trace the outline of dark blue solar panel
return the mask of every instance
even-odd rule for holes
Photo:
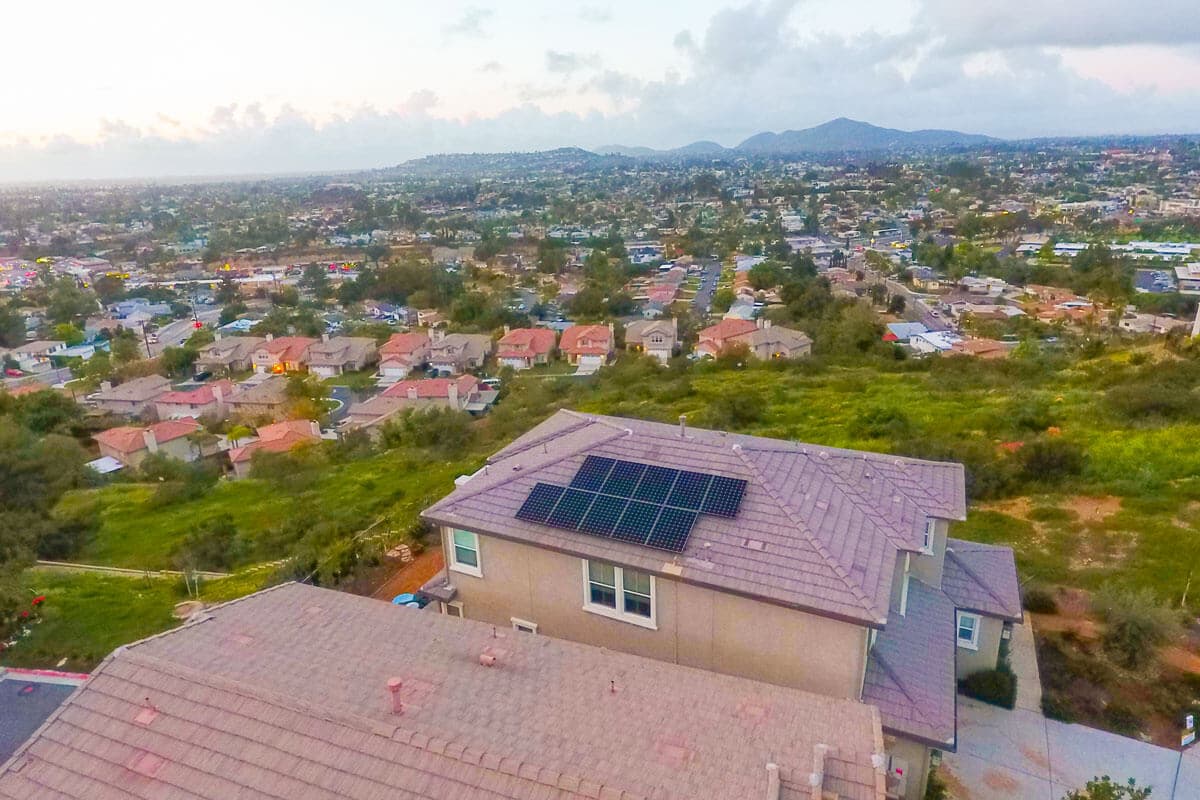
[[[531,522],[544,523],[558,501],[565,491],[565,487],[544,483],[538,483],[530,493],[526,500],[516,514],[516,518]]]
[[[683,471],[679,475],[667,500],[667,505],[693,510],[700,509],[713,476],[708,474]]]
[[[596,535],[609,536],[628,504],[626,499],[603,495],[598,495],[580,525],[580,531]]]
[[[648,466],[633,495],[636,499],[660,504],[665,501],[678,474],[678,470],[655,466]]]
[[[604,493],[627,498],[631,497],[633,492],[646,468],[646,464],[624,461],[617,461],[611,473],[600,490]]]
[[[732,518],[737,516],[747,483],[745,480],[731,478],[720,476],[714,476],[712,482],[701,509],[702,513],[717,515]]]
[[[567,489],[547,519],[546,524],[552,526],[576,530],[597,494],[576,489]]]
[[[635,501],[630,501],[627,509],[613,529],[612,537],[617,540],[640,543],[644,544],[650,533],[659,514],[661,507],[657,505]]]
[[[615,462],[613,459],[595,456],[588,456],[570,483],[570,487],[592,491],[599,491]]]
[[[698,516],[698,512],[675,508],[667,506],[663,508],[662,512],[655,524],[649,537],[646,542],[649,547],[675,552],[681,552],[685,547],[693,526]]]

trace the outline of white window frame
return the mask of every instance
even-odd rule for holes
[[[624,611],[625,588],[624,583],[624,569],[620,566],[599,560],[596,561],[613,567],[617,608],[591,602],[589,559],[581,559],[583,583],[583,611],[657,631],[657,604],[656,577],[641,570],[632,570],[647,575],[650,581],[650,616],[646,617]],[[630,592],[639,596],[645,596],[638,592]]]
[[[920,552],[931,556],[934,552],[936,537],[936,520],[932,518],[927,518],[923,535],[923,544]]]
[[[510,617],[510,621],[513,629],[517,631],[522,631],[528,633],[537,634],[538,630],[538,624],[526,620],[514,617]]]
[[[449,528],[449,569],[461,573],[482,578],[482,561],[480,555],[480,543],[478,534],[463,529]],[[467,534],[473,538],[474,548],[464,545],[465,549],[474,551],[476,564],[471,564],[459,561],[457,551],[458,545],[455,538],[456,533]]]
[[[441,613],[448,616],[460,618],[464,618],[463,602],[459,601],[450,601],[441,603]]]
[[[968,612],[960,611],[956,611],[956,638],[957,646],[964,649],[975,650],[979,650],[979,641],[982,618],[980,615]],[[962,624],[963,619],[973,619],[972,634],[971,640],[961,638]]]

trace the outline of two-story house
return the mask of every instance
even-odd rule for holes
[[[1012,551],[948,539],[950,522],[966,518],[963,466],[691,428],[561,411],[489,459],[487,465],[422,514],[441,529],[447,569],[421,589],[445,613],[871,704],[879,709],[887,738],[889,795],[912,800],[923,793],[932,750],[953,750],[956,740],[956,678],[980,668],[995,668],[1006,627],[1022,616]]]
[[[745,345],[750,356],[761,360],[805,358],[811,355],[812,340],[802,332],[772,325],[769,320],[761,319],[756,321],[730,318],[700,331],[696,350],[700,355],[714,357],[730,346]]]
[[[126,467],[136,468],[150,455],[159,453],[178,460],[189,462],[197,460],[202,454],[200,446],[193,441],[192,436],[202,431],[200,424],[192,419],[160,421],[144,428],[127,426],[118,427],[99,432],[93,436],[101,455],[113,458]]]
[[[228,414],[228,400],[234,393],[234,384],[226,378],[210,382],[189,390],[171,391],[157,397],[154,402],[157,415],[160,420],[207,417],[222,419]]]
[[[445,334],[439,330],[434,330],[429,350],[429,364],[432,371],[445,375],[454,375],[481,368],[492,349],[492,341],[489,335],[457,333]]]
[[[556,343],[556,335],[553,330],[546,328],[532,328],[510,329],[506,326],[505,333],[498,343],[497,360],[501,366],[508,366],[518,370],[529,369],[536,365],[549,363]]]
[[[128,416],[139,416],[154,408],[154,401],[159,397],[171,391],[171,384],[167,378],[157,375],[150,375],[129,380],[115,386],[110,381],[102,381],[99,391],[87,397],[88,402],[100,410]]]
[[[274,337],[268,333],[263,342],[251,353],[251,362],[256,372],[280,374],[301,371],[307,367],[310,348],[319,340],[306,337]]]
[[[678,320],[675,318],[665,319],[634,321],[625,326],[625,342],[627,350],[643,352],[666,364],[675,353],[678,346]]]
[[[216,340],[203,347],[199,352],[195,367],[197,373],[205,371],[217,374],[226,374],[251,370],[253,353],[267,341],[260,337],[223,337],[218,332]]]
[[[587,367],[599,367],[608,363],[615,353],[615,338],[612,324],[606,325],[576,325],[568,328],[563,332],[560,344],[560,350],[570,364]]]
[[[325,333],[320,341],[311,345],[308,354],[308,367],[311,372],[323,378],[330,378],[348,372],[360,371],[379,360],[379,351],[374,339],[367,337],[331,337]]]
[[[379,373],[381,378],[387,380],[401,380],[407,377],[413,370],[423,366],[428,362],[430,351],[430,338],[425,332],[395,333],[379,348]]]

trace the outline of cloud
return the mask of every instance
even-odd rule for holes
[[[505,68],[499,61],[491,60],[481,65],[478,69],[479,72],[486,73],[496,73],[503,72]]]
[[[581,20],[591,23],[606,23],[612,20],[613,16],[610,10],[599,6],[585,5],[579,9],[578,15]]]
[[[484,34],[484,23],[493,17],[495,12],[491,9],[476,7],[470,7],[455,21],[443,27],[443,33],[448,37],[478,37]]]
[[[545,66],[547,71],[554,74],[569,75],[584,69],[594,68],[600,64],[599,55],[551,50],[547,50],[545,56]]]

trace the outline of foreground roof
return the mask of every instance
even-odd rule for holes
[[[147,427],[123,426],[109,429],[97,433],[93,437],[95,441],[124,453],[132,453],[146,448],[145,432],[151,433],[159,445],[194,433],[202,428],[196,420],[186,418],[178,420],[168,420],[152,424]]]
[[[955,677],[956,641],[954,604],[944,593],[916,579],[910,579],[905,615],[894,614],[885,629],[879,632],[868,659],[862,699],[880,709],[885,730],[927,743],[932,746],[953,750],[956,744],[956,684]]]
[[[1020,622],[1023,616],[1019,585],[1013,550],[1009,547],[996,546],[948,538],[942,580],[942,589],[959,609],[976,612],[1016,622]]]
[[[0,797],[13,798],[159,799],[261,797],[331,800],[446,798],[562,799],[706,798],[738,800],[766,796],[768,762],[779,764],[783,800],[811,798],[810,776],[824,772],[822,788],[848,800],[883,800],[883,776],[871,763],[884,747],[878,711],[866,705],[703,671],[297,584],[287,584],[209,610],[181,628],[117,650],[0,771]],[[496,658],[494,667],[480,663],[484,654]],[[388,682],[401,682],[393,701]]]
[[[425,519],[584,557],[600,558],[677,579],[878,627],[886,622],[897,552],[920,550],[926,517],[965,518],[964,472],[960,464],[927,461],[692,428],[628,419],[560,411],[491,458],[488,467],[424,512]],[[675,556],[641,546],[517,520],[515,514],[538,481],[567,485],[588,454],[724,475],[749,482],[736,519],[701,514],[683,551]]]

